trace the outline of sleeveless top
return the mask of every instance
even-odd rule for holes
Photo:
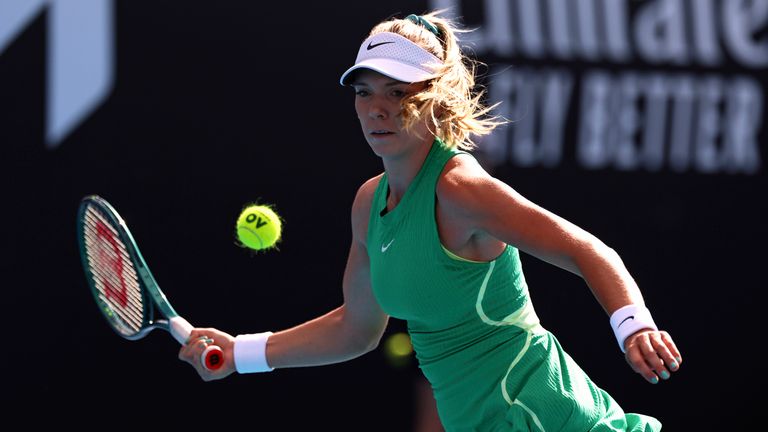
[[[367,238],[373,293],[383,310],[392,317],[405,320],[420,367],[432,387],[441,421],[447,431],[558,431],[563,430],[658,431],[661,425],[653,418],[624,413],[608,394],[598,388],[562,349],[554,336],[541,326],[531,303],[518,251],[509,244],[498,257],[488,262],[470,261],[451,253],[440,241],[435,211],[437,181],[447,161],[463,151],[448,148],[439,140],[435,140],[420,170],[395,208],[387,212],[388,181],[386,172],[382,177],[373,196]],[[644,429],[646,420],[659,424],[657,428]],[[601,422],[618,428],[595,429]]]

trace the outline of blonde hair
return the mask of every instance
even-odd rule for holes
[[[489,112],[499,104],[485,106],[482,101],[484,90],[478,90],[475,81],[476,68],[483,64],[464,55],[455,34],[470,31],[458,28],[451,19],[439,16],[443,11],[434,11],[420,16],[438,29],[439,37],[426,27],[410,20],[393,18],[378,24],[371,31],[369,36],[384,32],[396,33],[414,42],[443,61],[443,65],[437,77],[429,80],[426,89],[404,99],[402,103],[402,114],[404,129],[409,130],[426,116],[430,119],[427,123],[429,130],[449,147],[470,150],[476,147],[471,135],[481,136],[489,134],[494,128],[507,122],[497,116],[490,116]]]

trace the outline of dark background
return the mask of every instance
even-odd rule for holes
[[[108,99],[55,149],[46,149],[44,136],[47,11],[40,14],[0,56],[0,190],[2,198],[3,333],[7,347],[4,354],[3,410],[32,424],[99,425],[105,415],[123,425],[161,420],[179,428],[211,422],[222,427],[249,425],[263,429],[410,430],[416,406],[414,387],[420,374],[413,361],[402,368],[390,363],[381,348],[357,360],[337,365],[231,377],[221,382],[203,383],[189,366],[176,359],[177,343],[159,331],[136,343],[121,339],[109,329],[94,306],[79,263],[74,219],[81,196],[102,194],[126,220],[154,274],[177,311],[197,326],[214,326],[234,334],[283,329],[319,315],[342,304],[341,278],[350,241],[349,210],[358,185],[383,169],[361,136],[353,108],[353,92],[337,84],[371,25],[390,16],[426,11],[426,3],[399,1],[376,4],[344,1],[289,5],[275,2],[115,1],[116,83]],[[537,203],[591,231],[619,252],[640,286],[658,324],[673,335],[685,362],[671,380],[653,386],[631,371],[618,350],[606,316],[582,280],[523,254],[531,295],[542,322],[598,384],[612,394],[626,410],[659,417],[667,431],[710,430],[747,430],[758,422],[765,384],[761,355],[765,267],[766,168],[752,175],[600,170],[586,171],[567,161],[557,168],[497,166],[488,170]],[[232,227],[243,204],[254,201],[272,203],[285,220],[283,240],[278,251],[255,255],[235,246]],[[404,324],[393,319],[387,333],[404,330]],[[766,160],[764,128],[761,137],[762,160]]]

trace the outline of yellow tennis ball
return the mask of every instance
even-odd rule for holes
[[[236,227],[236,235],[241,245],[257,251],[269,249],[275,246],[281,237],[282,229],[282,223],[281,219],[271,207],[261,204],[251,204],[244,208],[237,220]]]
[[[410,361],[413,351],[410,337],[407,333],[401,332],[397,332],[388,337],[385,341],[384,346],[384,352],[391,365],[397,367],[401,367],[407,365]]]

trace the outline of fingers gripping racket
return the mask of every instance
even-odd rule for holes
[[[77,233],[81,258],[87,280],[99,308],[109,324],[119,335],[129,340],[139,340],[156,328],[168,331],[181,345],[186,344],[193,326],[186,320],[177,314],[160,289],[144,260],[125,222],[111,205],[101,197],[93,195],[83,198],[80,204],[77,220]],[[223,351],[217,346],[210,344],[202,354],[201,363],[209,370],[217,369],[223,365]],[[160,318],[155,320],[155,307],[159,312]]]

